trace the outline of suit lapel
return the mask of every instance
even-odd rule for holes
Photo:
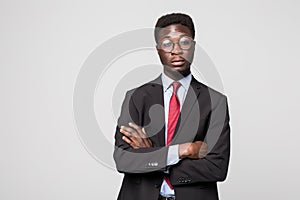
[[[187,92],[187,94],[184,103],[183,103],[179,118],[176,127],[175,132],[173,138],[173,140],[176,135],[176,133],[180,132],[191,111],[195,105],[196,102],[198,102],[198,98],[200,93],[201,86],[199,82],[192,76],[192,78],[190,86]]]
[[[149,87],[147,87],[146,91],[149,95],[150,99],[149,101],[151,106],[156,104],[160,105],[164,109],[157,111],[159,112],[157,115],[160,121],[163,121],[163,127],[160,131],[154,130],[156,131],[150,131],[155,133],[156,134],[152,136],[152,139],[158,141],[159,145],[161,146],[165,146],[165,116],[163,91],[163,87],[161,78],[161,74],[159,77],[150,82],[149,83]],[[201,85],[192,75],[192,78],[190,86],[187,92],[187,94],[181,110],[180,116],[178,120],[173,138],[175,137],[177,132],[180,132],[191,111],[195,105],[195,104],[198,100],[199,95],[200,93]],[[174,140],[173,141],[176,143]]]
[[[165,146],[165,115],[164,104],[163,87],[161,78],[161,74],[159,77],[148,83],[150,84],[149,88],[148,86],[146,91],[149,95],[150,99],[150,106],[155,106],[159,105],[161,109],[158,109],[154,115],[155,116],[150,119],[154,121],[150,123],[153,124],[159,124],[156,126],[163,127],[159,130],[154,130],[155,135],[152,136],[152,139],[158,141],[159,146]],[[158,120],[160,122],[154,122]]]
[[[186,119],[191,110],[198,99],[198,97],[200,93],[200,84],[196,81],[194,77],[192,77],[191,83],[189,88],[184,102],[182,107],[181,114],[182,121],[183,123]]]

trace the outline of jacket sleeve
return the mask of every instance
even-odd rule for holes
[[[132,97],[134,91],[128,91],[126,95],[122,105],[121,112],[116,129],[115,134],[115,139],[114,160],[116,164],[117,170],[122,173],[144,173],[158,171],[164,171],[166,168],[168,148],[169,147],[163,146],[164,147],[156,146],[150,148],[146,148],[134,149],[122,139],[123,134],[120,132],[120,128],[123,124],[127,126],[129,122],[133,122],[140,125],[141,119],[140,111],[135,104]]]
[[[209,125],[205,139],[205,141],[208,145],[209,151],[205,158],[197,160],[189,159],[184,159],[176,165],[170,168],[170,179],[173,186],[179,185],[190,184],[202,182],[211,182],[224,181],[227,175],[230,153],[230,134],[229,117],[227,101],[226,97],[222,96],[216,105],[212,110],[210,120],[210,125]]]

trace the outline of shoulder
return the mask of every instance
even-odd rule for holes
[[[199,81],[196,78],[192,77],[192,79],[191,84],[193,88],[197,88],[200,89],[200,96],[209,98],[212,103],[218,103],[222,101],[227,101],[227,96],[221,92]]]
[[[156,78],[155,79],[145,83],[139,86],[128,91],[127,90],[127,95],[133,96],[137,97],[147,95],[154,95],[155,93],[156,92],[161,90],[162,89],[162,85],[161,76],[160,76]]]

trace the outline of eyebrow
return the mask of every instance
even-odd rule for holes
[[[181,37],[186,36],[191,37],[186,34],[182,34],[178,36]],[[163,37],[160,38],[170,38],[172,37],[167,35]]]

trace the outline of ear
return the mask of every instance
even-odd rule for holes
[[[157,52],[160,50],[158,46],[158,44],[156,44],[156,48]]]
[[[195,49],[196,45],[196,41],[194,41],[193,49]]]

